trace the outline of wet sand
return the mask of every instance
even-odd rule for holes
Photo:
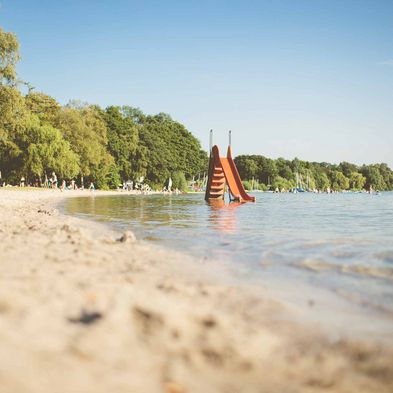
[[[225,278],[225,274],[203,261],[137,241],[131,234],[117,234],[100,225],[60,214],[56,207],[62,199],[81,195],[92,196],[88,191],[79,192],[0,190],[0,281],[0,392],[5,393],[168,392],[172,393],[191,392],[393,392],[393,342],[378,343],[377,337],[361,339],[341,338],[321,332],[309,323],[299,323],[297,316],[263,289],[233,283]],[[108,193],[95,192],[95,197]]]

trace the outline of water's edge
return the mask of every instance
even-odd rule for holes
[[[256,204],[233,209],[216,210],[206,206],[200,195],[191,197],[133,196],[118,195],[113,197],[74,198],[64,201],[62,212],[103,224],[118,232],[131,228],[140,239],[192,255],[207,263],[219,264],[237,280],[245,281],[252,285],[262,286],[279,299],[292,307],[304,318],[345,331],[351,326],[351,334],[357,331],[368,334],[389,335],[393,321],[392,302],[393,296],[389,266],[361,265],[351,262],[361,255],[366,259],[370,246],[368,242],[381,239],[374,236],[363,236],[361,231],[353,236],[328,236],[325,229],[324,238],[312,238],[301,244],[297,242],[303,230],[308,230],[306,225],[283,243],[280,237],[280,230],[286,233],[287,228],[284,220],[278,225],[267,225],[275,236],[267,236],[265,231],[256,242],[263,243],[263,248],[247,250],[247,245],[256,241],[251,231],[245,231],[245,237],[238,241],[243,229],[243,221],[250,222],[250,211],[256,218]],[[322,250],[334,261],[344,261],[341,264],[315,257]],[[341,200],[346,211],[353,209],[353,204]],[[283,205],[276,206],[274,198],[269,208],[283,210]],[[302,253],[302,257],[288,258],[297,249]],[[358,242],[354,245],[350,240],[354,238]],[[263,198],[264,204],[270,203],[268,199]],[[329,255],[332,249],[334,256]]]

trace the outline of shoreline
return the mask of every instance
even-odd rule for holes
[[[35,392],[65,392],[234,392],[319,392],[387,392],[393,390],[393,346],[375,343],[371,340],[331,339],[311,325],[294,322],[290,311],[262,288],[247,289],[244,285],[233,285],[214,272],[214,267],[183,254],[136,240],[129,234],[119,241],[116,233],[103,225],[58,213],[58,204],[66,198],[77,196],[127,195],[119,192],[39,190],[0,190],[0,250],[2,270],[0,292],[0,383],[2,393]]]

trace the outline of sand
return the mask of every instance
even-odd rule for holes
[[[132,234],[121,235],[99,225],[60,214],[55,206],[65,198],[81,195],[91,196],[89,192],[32,191],[1,190],[0,195],[0,393],[41,393],[204,392],[286,392],[393,392],[393,344],[371,339],[334,338],[308,323],[300,323],[285,306],[272,298],[266,290],[231,283],[220,270],[200,260],[135,240]]]

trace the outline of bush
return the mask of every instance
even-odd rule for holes
[[[278,176],[273,180],[272,185],[272,187],[271,187],[274,191],[277,187],[280,190],[284,189],[288,191],[289,190],[293,187],[294,187],[291,181],[286,179],[279,176]]]
[[[179,171],[177,171],[172,174],[172,190],[177,188],[177,189],[181,191],[185,191],[187,188],[187,182],[184,173]]]
[[[258,186],[258,190],[263,191],[268,191],[268,187],[267,185],[263,183],[259,183]]]
[[[245,180],[243,181],[242,181],[244,188],[248,191],[252,190],[252,185],[251,181]]]

